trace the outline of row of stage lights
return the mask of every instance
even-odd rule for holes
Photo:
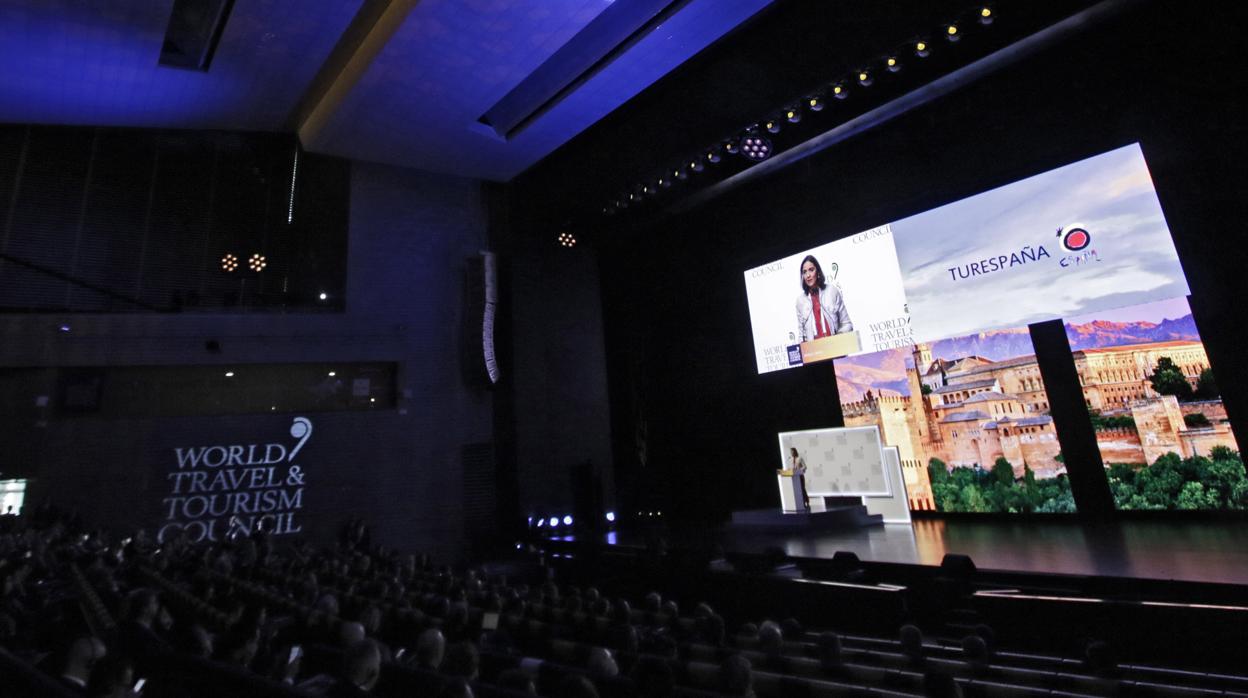
[[[559,530],[571,530],[576,522],[571,513],[560,516],[530,516],[526,519],[530,530],[554,531]],[[645,511],[638,510],[635,517],[640,521],[654,521],[663,517],[662,511],[654,510]],[[617,521],[617,514],[613,511],[607,511],[602,519],[607,527],[613,527]]]
[[[603,208],[602,213],[608,215],[642,202],[706,169],[706,165],[720,163],[724,155],[740,155],[752,162],[761,162],[775,153],[774,146],[764,133],[777,134],[782,130],[783,123],[794,124],[801,122],[804,112],[822,112],[829,105],[828,98],[837,101],[848,99],[853,84],[864,89],[874,84],[877,72],[899,73],[909,58],[922,59],[929,57],[934,49],[928,38],[919,38],[884,56],[873,64],[835,81],[786,106],[770,117],[745,129],[738,135],[705,149],[699,154],[678,165],[667,168],[663,173],[636,186]],[[966,20],[985,26],[992,24],[996,17],[994,7],[979,4]],[[955,43],[962,38],[965,21],[944,24],[939,33],[947,43]],[[561,234],[560,244],[565,245]]]
[[[238,270],[240,265],[240,258],[236,255],[232,253],[227,253],[221,258],[220,265],[220,269],[226,273],[232,273]],[[254,253],[247,259],[247,265],[249,270],[256,273],[262,272],[267,266],[267,259],[265,255],[258,253]]]

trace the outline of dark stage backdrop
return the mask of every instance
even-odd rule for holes
[[[1138,10],[1046,51],[985,80],[812,157],[767,180],[743,186],[696,209],[643,229],[619,230],[599,241],[612,406],[614,448],[620,492],[645,508],[660,507],[671,516],[705,520],[736,509],[774,505],[777,431],[839,425],[842,420],[833,367],[823,364],[761,376],[756,373],[742,272],[760,264],[1138,140],[1142,146],[1191,288],[1193,317],[1217,375],[1232,426],[1248,435],[1248,373],[1240,356],[1248,337],[1238,304],[1248,293],[1248,276],[1242,273],[1248,145],[1240,112],[1246,78],[1232,66],[1233,24],[1208,15],[1167,13],[1162,3],[1147,3]],[[1019,288],[1018,293],[1045,293],[1044,288]]]

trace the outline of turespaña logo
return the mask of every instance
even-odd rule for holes
[[[1085,228],[1077,224],[1071,225],[1057,229],[1057,235],[1061,240],[1061,244],[1067,251],[1074,252],[1080,251],[1088,247],[1091,242],[1091,235]]]

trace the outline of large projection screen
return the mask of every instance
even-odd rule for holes
[[[1189,291],[1140,146],[1133,144],[794,254],[744,272],[757,372],[766,373],[842,356],[870,353],[953,337],[1186,296]]]
[[[807,466],[806,485],[808,496],[854,497],[861,496],[883,497],[892,495],[891,483],[885,468],[880,432],[877,426],[831,428],[779,433],[782,467],[792,468],[792,448],[796,450]]]

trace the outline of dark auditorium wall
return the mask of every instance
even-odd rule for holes
[[[56,316],[0,316],[0,366],[117,366],[324,362],[389,361],[398,363],[398,400],[396,409],[308,414],[313,430],[297,459],[305,484],[297,521],[313,540],[331,541],[341,520],[358,514],[372,523],[375,542],[432,551],[444,560],[456,557],[464,538],[460,449],[492,440],[492,395],[478,384],[468,384],[461,369],[466,260],[487,246],[481,183],[356,162],[352,166],[347,305],[341,314],[148,314]],[[161,501],[172,487],[165,475],[178,469],[174,448],[220,444],[295,444],[290,432],[295,413],[218,417],[171,417],[142,420],[113,420],[85,415],[20,425],[6,424],[0,437],[0,472],[20,467],[33,475],[26,502],[33,506],[49,495],[60,505],[79,509],[87,520],[155,529],[162,518]],[[204,350],[209,338],[220,342],[219,354]],[[13,463],[14,453],[39,462]],[[72,332],[58,332],[61,322],[72,323]]]
[[[511,366],[503,367],[512,374],[516,469],[520,514],[525,517],[543,510],[547,515],[573,513],[575,502],[574,471],[588,469],[592,483],[608,509],[614,500],[614,474],[610,435],[610,418],[598,263],[593,253],[582,246],[566,249],[553,244],[553,234],[541,242],[518,249],[509,263],[510,317],[512,328]]]
[[[1136,141],[1141,142],[1191,288],[1194,317],[1214,367],[1231,421],[1241,439],[1248,437],[1248,367],[1241,357],[1248,335],[1240,299],[1248,295],[1248,275],[1243,274],[1248,148],[1242,115],[1244,76],[1233,56],[1236,23],[1196,12],[1176,16],[1162,3],[1146,3],[1139,9],[794,165],[775,176],[747,184],[686,213],[662,215],[643,225],[618,225],[596,241],[601,262],[615,451],[621,496],[664,507],[675,516],[704,520],[737,509],[774,505],[777,431],[837,425],[841,418],[831,365],[756,375],[742,271],[783,256]],[[652,114],[632,114],[644,123]]]

